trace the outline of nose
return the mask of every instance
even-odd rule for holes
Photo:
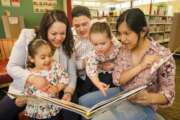
[[[127,37],[124,35],[122,35],[120,36],[120,40],[122,43],[126,43],[127,41]]]
[[[96,47],[98,51],[102,49],[102,47],[103,46],[99,45]]]
[[[79,28],[79,31],[83,31],[84,30],[84,26],[81,25]]]
[[[57,34],[56,36],[56,40],[58,40],[62,41],[63,37],[61,34]]]

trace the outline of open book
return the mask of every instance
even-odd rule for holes
[[[129,96],[134,95],[143,90],[149,86],[149,83],[148,85],[144,85],[130,90],[126,90],[111,98],[100,102],[90,108],[74,103],[62,100],[63,99],[52,98],[45,96],[37,95],[39,96],[27,96],[22,93],[18,92],[8,92],[8,94],[13,96],[16,97],[25,97],[29,99],[40,99],[45,100],[57,105],[61,106],[61,107],[70,111],[72,111],[81,115],[87,119],[89,119],[93,117],[95,115],[103,112],[109,110],[107,109],[114,107],[112,106],[116,106],[120,102],[128,98]]]
[[[34,96],[25,96],[24,94],[14,91],[13,93],[11,92],[7,93],[15,97],[26,97],[30,99],[40,99],[45,100],[60,106],[65,109],[72,111],[79,114],[83,116],[87,119],[89,119],[96,115],[106,111],[113,107],[117,106],[121,102],[124,100],[126,100],[129,96],[134,95],[152,85],[152,83],[150,82],[144,85],[140,86],[139,86],[135,88],[127,90],[125,90],[121,92],[115,96],[111,98],[100,102],[96,104],[90,108],[83,106],[70,102],[55,98],[52,98],[40,95]],[[161,59],[161,60],[158,64],[154,64],[151,69],[151,74],[156,71],[159,67],[169,60],[173,55],[175,53],[171,53],[170,55],[165,58]]]

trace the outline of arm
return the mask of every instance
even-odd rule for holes
[[[159,73],[159,77],[160,91],[157,93],[164,97],[166,102],[159,102],[159,104],[164,106],[168,106],[172,105],[173,102],[175,97],[175,76],[176,72],[175,74],[176,70],[175,61],[173,58],[173,57],[168,61],[161,67],[160,68]]]
[[[71,55],[73,56],[69,59],[68,60],[68,66],[67,71],[69,75],[70,79],[70,83],[68,85],[64,90],[64,93],[70,95],[70,94],[73,95],[74,93],[74,91],[76,87],[77,78],[76,73],[76,67],[74,55]]]
[[[23,29],[20,34],[20,35],[13,48],[11,54],[6,68],[8,73],[13,79],[13,84],[15,84],[15,85],[20,87],[17,87],[21,90],[25,89],[24,88],[25,83],[30,74],[30,72],[29,71],[24,69],[25,67],[26,60],[27,56],[27,49],[28,41],[29,41],[35,37],[34,33],[32,29]]]
[[[95,54],[92,53],[88,58],[87,56],[86,65],[86,71],[87,75],[93,83],[103,94],[104,95],[106,95],[106,92],[109,86],[99,80],[98,73],[99,75],[98,70],[98,63],[96,59],[95,58]]]
[[[154,62],[158,60],[159,60],[159,56],[155,55],[146,55],[140,63],[134,66],[130,67],[129,67],[126,65],[123,64],[125,63],[123,58],[121,58],[125,56],[122,56],[118,55],[120,56],[117,61],[117,65],[115,65],[115,69],[113,75],[114,76],[113,79],[114,80],[116,84],[120,84],[123,85],[130,81],[134,77],[144,70],[151,67]]]
[[[157,78],[159,82],[159,91],[157,92],[152,92],[144,91],[130,98],[133,101],[140,104],[145,105],[156,105],[165,106],[170,106],[173,102],[175,95],[175,62],[173,58],[172,58],[162,66],[160,68],[158,71],[158,78]]]

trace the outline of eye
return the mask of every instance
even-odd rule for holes
[[[39,58],[44,59],[45,59],[45,56],[44,55]]]
[[[64,35],[67,33],[63,32],[59,34]]]
[[[54,36],[58,33],[53,32],[53,33],[50,34]]]

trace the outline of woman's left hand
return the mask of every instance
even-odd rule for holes
[[[64,93],[63,97],[61,98],[66,101],[71,101],[72,97],[72,94],[68,93]]]
[[[153,98],[152,94],[145,90],[135,95],[128,98],[130,101],[135,103],[140,104],[145,106],[152,105],[152,102]]]

